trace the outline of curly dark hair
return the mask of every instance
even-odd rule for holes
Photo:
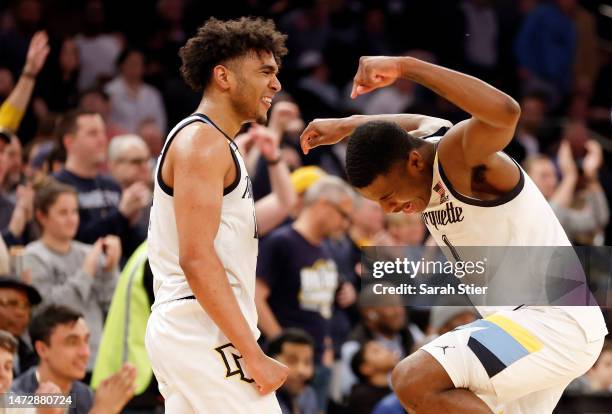
[[[286,36],[277,31],[272,20],[252,17],[242,17],[235,20],[222,21],[215,18],[208,19],[198,30],[196,35],[188,40],[185,46],[181,48],[179,52],[182,62],[180,70],[184,80],[194,91],[203,91],[209,83],[212,75],[212,69],[218,64],[229,59],[244,55],[252,51],[260,52],[265,51],[272,53],[276,61],[280,65],[280,58],[288,54],[285,46]]]
[[[388,173],[395,163],[407,160],[410,151],[421,146],[424,141],[410,135],[396,123],[384,121],[370,121],[355,129],[348,142],[346,157],[346,168],[348,181],[353,187],[360,188],[368,186],[380,175]]]

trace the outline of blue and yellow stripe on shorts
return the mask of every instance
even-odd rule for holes
[[[526,329],[509,318],[497,314],[474,322],[457,329],[476,327],[485,328],[470,333],[468,347],[473,351],[491,378],[518,360],[532,353],[541,350],[543,345],[535,336]]]

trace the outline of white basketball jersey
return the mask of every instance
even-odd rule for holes
[[[459,246],[571,246],[571,243],[547,201],[527,174],[516,164],[520,172],[520,181],[512,191],[495,200],[479,200],[461,194],[453,188],[438,160],[437,147],[433,167],[431,197],[427,207],[422,213],[422,217],[432,236],[440,247],[448,247],[450,251]],[[577,306],[573,307],[563,307],[580,325],[589,339],[601,338],[607,331],[601,310],[595,306]],[[499,311],[515,307],[491,306],[477,306],[477,310],[485,317]],[[439,141],[440,137],[433,137],[427,141]],[[510,159],[504,152],[499,154]]]
[[[241,156],[235,143],[228,136],[228,149],[231,153],[236,167],[236,180],[224,191],[219,229],[214,240],[215,250],[224,268],[239,305],[253,332],[257,334],[257,314],[254,300],[256,263],[258,252],[258,239],[251,182]],[[154,276],[154,287],[155,301],[153,309],[161,304],[180,299],[191,297],[193,293],[179,263],[179,238],[175,217],[173,190],[162,181],[161,168],[170,145],[182,128],[194,122],[204,122],[213,126],[223,133],[212,121],[202,114],[194,114],[179,122],[169,134],[158,160],[155,176],[155,181],[148,236],[148,253],[151,269]],[[201,211],[201,220],[207,220],[208,211]]]

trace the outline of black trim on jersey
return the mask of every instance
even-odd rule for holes
[[[162,169],[166,156],[171,144],[174,139],[183,128],[195,122],[205,122],[198,117],[198,119],[194,118],[191,119],[179,128],[169,137],[167,142],[162,152],[161,157],[157,171],[157,180],[160,187],[167,195],[173,197],[173,188],[169,186],[163,181],[162,174]],[[182,122],[190,118],[185,118]]]
[[[230,137],[220,128],[206,115],[202,113],[194,113],[193,115],[198,117],[202,119],[211,125],[224,135],[229,141],[230,150],[234,164],[236,168],[236,175],[235,179],[228,187],[224,188],[223,196],[230,194],[239,184],[241,179],[241,170],[239,162],[235,153],[238,149],[233,139]]]
[[[455,198],[467,204],[482,207],[494,207],[502,205],[509,202],[519,195],[522,190],[523,190],[525,181],[523,171],[515,160],[511,158],[519,170],[520,178],[518,183],[511,191],[497,199],[491,200],[482,200],[469,197],[462,194],[455,190],[448,179],[438,157],[438,167],[441,179]]]
[[[224,135],[229,141],[230,152],[236,168],[236,178],[228,187],[224,188],[224,196],[228,194],[237,187],[241,179],[241,170],[239,162],[235,154],[237,147],[233,140],[211,120],[206,115],[199,113],[194,113],[192,116],[196,117],[191,119],[175,131],[173,135],[168,138],[168,141],[161,156],[160,163],[157,173],[157,180],[160,187],[166,194],[172,197],[173,195],[173,188],[169,186],[163,181],[162,174],[162,169],[164,161],[170,146],[173,140],[183,128],[195,122],[203,122],[212,126]]]
[[[426,139],[434,137],[442,137],[449,129],[449,127],[441,127],[434,133],[424,137],[422,137],[422,139]]]

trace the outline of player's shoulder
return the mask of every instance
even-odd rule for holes
[[[204,122],[193,122],[183,127],[175,136],[173,146],[173,152],[180,157],[203,159],[208,159],[212,161],[218,161],[231,158],[228,149],[229,144],[227,138],[218,130],[213,126]]]

